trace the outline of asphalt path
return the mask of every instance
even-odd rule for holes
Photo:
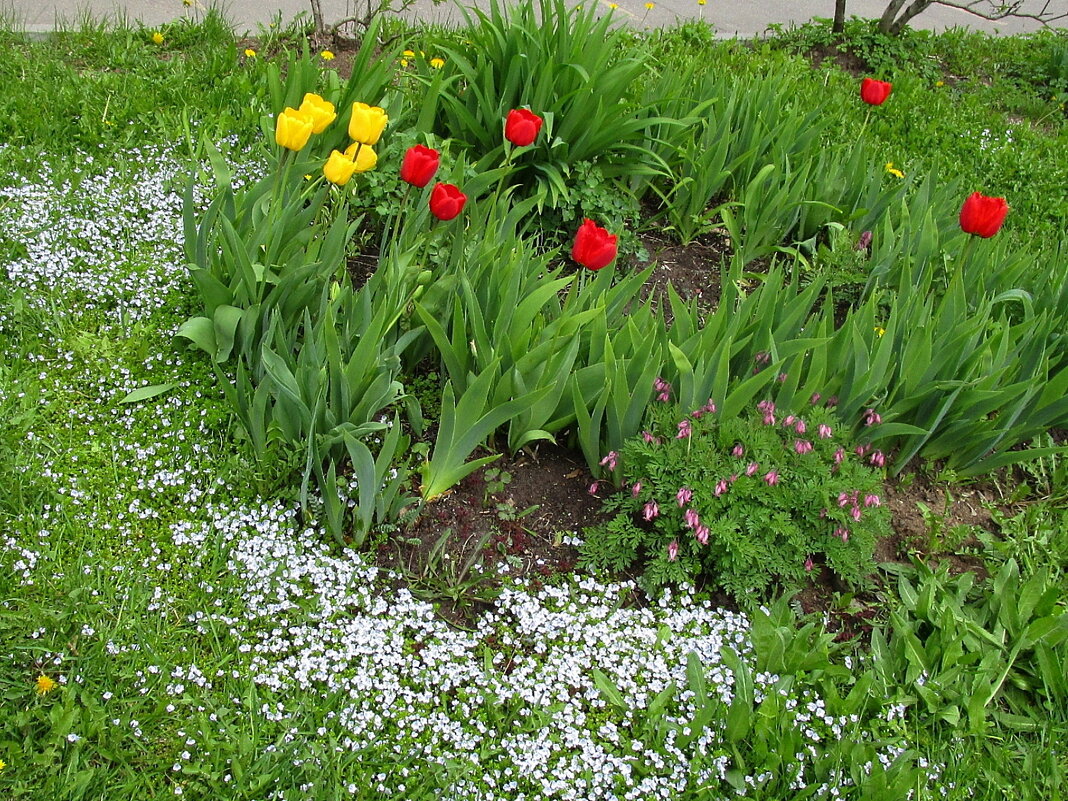
[[[671,26],[689,19],[702,18],[711,23],[720,36],[748,38],[765,34],[771,25],[800,24],[814,17],[832,17],[835,0],[708,0],[702,5],[696,0],[657,0],[651,4],[641,0],[586,0],[598,3],[608,14],[612,6],[620,19],[637,28]],[[0,0],[0,17],[16,28],[36,34],[75,26],[82,19],[139,21],[150,28],[181,18],[195,19],[204,13],[210,0]],[[255,34],[280,14],[282,22],[289,22],[302,12],[311,14],[308,0],[223,0],[218,5],[237,33]],[[1041,26],[1034,21],[1012,18],[997,22],[987,21],[966,12],[936,4],[912,20],[912,27],[939,30],[960,26],[996,33],[1012,34],[1037,30]],[[422,22],[458,25],[464,20],[458,4],[453,1],[416,0],[401,16]],[[353,15],[355,8],[354,0],[321,0],[327,24]],[[849,0],[847,14],[871,18],[880,17],[887,0]],[[1025,9],[1040,8],[1045,0],[1025,0]],[[1050,6],[1068,10],[1068,0],[1052,0]]]

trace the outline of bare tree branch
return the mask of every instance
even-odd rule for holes
[[[995,21],[1010,18],[1030,19],[1046,26],[1068,18],[1068,2],[1053,0],[1043,0],[1041,8],[1033,10],[1024,10],[1025,0],[910,0],[889,0],[878,26],[881,32],[893,35],[899,34],[913,18],[935,4],[959,10],[987,20]],[[836,15],[839,9],[836,0]]]
[[[1050,9],[1053,0],[1045,0],[1040,11],[1029,13],[1022,10],[1024,0],[1013,0],[1009,2],[996,3],[992,0],[973,0],[962,2],[954,2],[954,0],[934,0],[940,5],[957,9],[988,20],[998,20],[1010,17],[1033,20],[1047,26],[1059,20],[1068,18],[1068,3],[1060,13]],[[990,6],[990,11],[983,11],[980,6]]]

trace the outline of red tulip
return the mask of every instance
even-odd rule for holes
[[[891,93],[892,87],[891,83],[868,78],[864,78],[861,83],[860,94],[863,101],[871,105],[881,105]]]
[[[571,255],[573,259],[581,265],[591,270],[599,270],[613,261],[617,254],[617,237],[587,218],[581,225],[576,234]]]
[[[440,162],[440,156],[438,151],[419,144],[409,148],[404,157],[400,171],[401,179],[414,186],[422,188],[427,185],[438,169]]]
[[[429,204],[431,213],[440,220],[445,221],[451,220],[461,213],[468,197],[453,184],[437,183],[431,193]]]
[[[1009,209],[1005,197],[988,197],[976,192],[967,198],[962,207],[960,214],[960,226],[964,232],[986,238],[992,237],[1001,227]]]
[[[527,109],[513,109],[508,113],[505,123],[505,138],[514,145],[519,147],[528,146],[534,142],[543,124],[543,119]]]

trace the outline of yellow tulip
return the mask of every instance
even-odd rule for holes
[[[308,116],[312,121],[313,126],[312,133],[317,134],[321,133],[336,119],[335,106],[316,94],[306,93],[298,111]]]
[[[349,181],[356,170],[356,164],[351,157],[336,150],[333,150],[323,168],[323,173],[327,180],[339,186],[344,186]]]
[[[276,143],[282,147],[295,151],[301,150],[307,143],[313,131],[313,122],[309,116],[291,108],[287,107],[276,119]]]
[[[371,170],[376,166],[378,158],[372,147],[357,142],[346,149],[345,155],[355,163],[355,172],[362,173]]]
[[[348,130],[350,137],[357,142],[367,145],[373,145],[377,143],[388,121],[388,117],[385,111],[379,107],[372,107],[365,103],[359,102],[353,104],[352,113]]]

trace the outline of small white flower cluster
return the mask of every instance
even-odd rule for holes
[[[3,550],[14,557],[11,568],[19,578],[21,584],[31,586],[34,582],[32,574],[40,557],[39,552],[23,547],[12,537],[4,535],[0,538],[0,544]]]
[[[173,527],[175,546],[210,552],[213,538],[229,544],[229,570],[244,583],[243,608],[237,616],[197,612],[189,622],[217,621],[227,628],[254,682],[274,698],[254,710],[263,719],[284,725],[301,717],[309,704],[332,709],[321,722],[346,748],[359,753],[389,743],[401,761],[416,758],[469,767],[444,794],[449,799],[621,799],[670,798],[698,784],[721,784],[731,763],[717,723],[708,727],[685,748],[678,744],[697,708],[685,674],[688,655],[694,652],[703,664],[709,693],[728,705],[734,696],[734,677],[719,657],[725,645],[749,659],[748,622],[741,616],[669,591],[652,607],[629,604],[637,589],[630,583],[606,584],[579,577],[567,586],[504,589],[494,608],[479,619],[473,631],[456,630],[435,616],[432,608],[402,589],[386,594],[382,585],[395,577],[363,565],[357,556],[335,557],[316,546],[323,534],[298,527],[294,513],[278,504],[235,510],[211,509],[212,520],[197,527],[184,523]],[[786,704],[809,745],[792,766],[796,787],[803,787],[821,740],[850,736],[846,729],[858,720],[830,716],[821,698],[790,693]],[[673,684],[679,690],[668,712],[669,731],[663,743],[644,740],[643,715],[656,695]],[[606,675],[622,698],[622,708],[613,708],[596,684],[594,670]],[[753,677],[758,701],[775,687],[780,677],[757,672]],[[403,798],[400,774],[381,779],[381,794]],[[753,775],[747,782],[756,789],[770,776]]]

